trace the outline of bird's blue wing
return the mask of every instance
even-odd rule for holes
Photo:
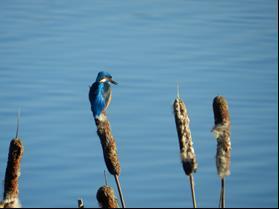
[[[102,85],[100,83],[96,82],[95,83],[94,82],[90,88],[89,95],[89,100],[91,104],[91,109],[93,113],[94,117],[99,116],[103,110],[105,106],[105,102],[102,96]]]
[[[91,104],[91,106],[93,105],[94,101],[94,99],[95,101],[98,93],[98,84],[99,83],[95,82],[91,85],[89,93],[89,100]]]

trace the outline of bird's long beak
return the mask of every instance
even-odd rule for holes
[[[115,81],[111,79],[110,78],[110,82],[116,85],[117,85],[119,84]]]

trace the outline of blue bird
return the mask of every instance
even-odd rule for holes
[[[107,109],[111,101],[112,96],[112,92],[111,88],[110,83],[117,85],[118,83],[113,80],[112,81],[112,77],[109,73],[102,71],[98,73],[96,80],[92,85],[90,88],[89,94],[89,98],[91,105],[91,109],[93,113],[94,118],[97,119],[101,119],[101,116],[103,112]]]

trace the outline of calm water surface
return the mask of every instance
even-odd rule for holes
[[[192,207],[191,197],[187,179],[184,174],[179,159],[177,135],[172,110],[172,104],[176,95],[176,82],[180,83],[180,91],[189,111],[192,135],[199,165],[198,171],[195,175],[197,200],[200,207],[217,207],[219,197],[219,184],[214,161],[216,142],[210,132],[213,125],[212,100],[217,95],[224,95],[229,102],[232,124],[232,174],[227,180],[227,207],[278,207],[278,80],[277,76],[278,52],[277,1],[270,0],[252,1],[141,1],[27,1],[0,1],[0,179],[4,178],[9,141],[15,136],[17,110],[21,108],[20,135],[24,142],[25,149],[20,180],[20,198],[24,207],[77,207],[77,198],[83,198],[87,207],[96,207],[96,190],[104,184],[103,171],[105,167],[100,144],[90,110],[88,98],[89,85],[95,80],[98,71],[107,69],[120,84],[113,87],[113,98],[108,113],[117,143],[122,170],[121,180],[127,205],[131,207]],[[109,176],[109,183],[115,188],[114,180]]]

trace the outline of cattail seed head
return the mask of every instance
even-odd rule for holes
[[[198,166],[196,159],[196,156],[194,151],[192,139],[189,125],[190,121],[185,104],[184,103],[181,98],[177,97],[174,102],[173,106],[176,125],[178,135],[180,151],[181,159],[186,176],[187,175],[189,175],[196,171]]]
[[[21,208],[22,206],[18,198],[13,198],[15,199],[7,199],[2,202],[0,202],[0,208]]]
[[[101,120],[103,121],[98,121],[96,122],[97,128],[97,133],[100,139],[103,150],[103,153],[106,165],[108,170],[112,175],[116,175],[119,176],[120,174],[121,167],[120,166],[120,162],[118,158],[118,155],[116,143],[113,136],[111,132],[110,125],[108,120]]]
[[[228,104],[225,98],[221,96],[218,96],[214,98],[213,103],[213,108],[215,124],[212,130],[217,141],[217,142],[216,165],[218,174],[222,179],[226,176],[230,175],[231,148],[230,133],[230,118]]]
[[[18,179],[20,175],[20,162],[22,158],[23,154],[23,146],[21,140],[18,138],[11,140],[9,150],[8,161],[5,175],[4,190],[4,203],[7,202],[15,202],[15,200],[18,200],[18,196],[19,192],[18,187]]]
[[[213,101],[213,109],[214,113],[215,125],[224,124],[226,124],[229,128],[230,124],[230,117],[228,104],[226,100],[223,96],[216,96]]]
[[[116,196],[115,198],[114,189],[113,191],[112,187],[107,186],[103,186],[98,189],[96,197],[98,201],[100,207],[103,208],[117,208],[119,207],[118,204]]]

